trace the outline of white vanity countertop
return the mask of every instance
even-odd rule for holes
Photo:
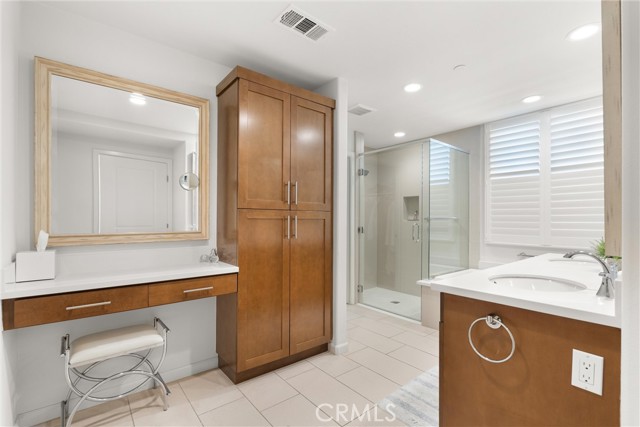
[[[616,301],[595,296],[602,280],[599,274],[602,266],[586,257],[578,256],[573,260],[563,259],[562,254],[546,254],[535,257],[483,270],[470,270],[437,277],[430,280],[422,280],[417,283],[429,287],[436,291],[525,309],[608,326],[620,327],[620,316],[616,316]],[[578,282],[586,286],[586,290],[562,292],[550,292],[514,289],[506,286],[497,286],[488,277],[505,274],[546,276]],[[616,292],[616,298],[620,298],[620,292]],[[616,291],[620,282],[616,281]]]
[[[207,263],[130,271],[114,271],[103,273],[59,276],[52,280],[48,280],[14,283],[3,283],[0,289],[1,299],[10,299],[89,290],[139,284],[227,274],[235,273],[239,271],[238,267],[225,263],[220,262],[211,264]]]

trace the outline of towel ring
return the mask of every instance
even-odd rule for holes
[[[469,343],[474,352],[480,357],[485,360],[491,363],[503,363],[509,360],[513,355],[515,351],[516,347],[515,341],[513,336],[511,332],[498,315],[490,314],[485,317],[479,318],[472,322],[468,330],[468,337]],[[484,320],[488,326],[492,329],[498,329],[502,327],[506,330],[511,340],[512,348],[510,354],[506,357],[504,359],[496,360],[485,356],[478,351],[474,345],[471,336],[471,332],[474,326],[479,322]]]

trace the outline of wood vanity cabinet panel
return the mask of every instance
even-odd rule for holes
[[[17,328],[77,319],[114,313],[148,307],[148,285],[136,285],[121,287],[43,296],[10,300],[13,307],[13,324],[10,328]]]
[[[332,304],[332,261],[331,214],[327,212],[296,212],[294,219],[294,233],[291,240],[290,286],[290,353],[293,354],[327,343],[331,340]]]
[[[238,208],[273,209],[288,209],[290,172],[290,95],[274,89],[240,79],[239,88],[238,183]]]
[[[620,421],[620,329],[442,293],[441,297],[440,408],[440,426],[617,426]],[[516,352],[506,363],[493,364],[483,360],[472,351],[467,338],[468,328],[473,321],[490,313],[497,314],[511,331],[516,343]],[[604,356],[603,395],[599,396],[571,385],[572,349]],[[483,322],[478,322],[472,331],[472,338],[479,351],[489,357],[499,359],[506,357],[511,349],[511,341],[504,329],[492,330]]]
[[[149,285],[149,306],[154,306],[187,301],[197,299],[211,297],[236,292],[237,288],[237,274],[224,275],[205,277],[164,282]]]
[[[239,214],[238,233],[238,261],[239,265],[238,286],[238,317],[237,321],[238,335],[238,370],[246,370],[288,356],[289,352],[289,254],[290,218],[288,211],[266,210],[241,210]]]
[[[313,210],[330,211],[332,204],[332,144],[333,112],[331,108],[300,98],[292,97],[291,108],[291,180],[293,185],[294,201],[290,208],[294,210]]]

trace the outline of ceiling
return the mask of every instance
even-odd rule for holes
[[[273,22],[291,2],[271,1],[195,1],[51,2],[50,5],[231,67],[241,65],[313,90],[338,76],[348,80],[349,107],[359,103],[375,108],[375,112],[362,116],[349,115],[349,129],[364,133],[367,147],[375,148],[435,135],[601,94],[601,35],[577,42],[567,41],[566,34],[581,25],[600,21],[600,1],[568,1],[450,1],[444,1],[297,1],[293,5],[335,29],[317,42],[302,37]],[[424,86],[418,93],[404,93],[403,85],[416,81]],[[542,95],[542,100],[533,104],[523,104],[520,99],[533,94]],[[392,135],[403,130],[407,135],[398,139]],[[467,66],[455,70],[460,63]]]

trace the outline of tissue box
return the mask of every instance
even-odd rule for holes
[[[49,250],[41,252],[32,251],[26,252],[18,252],[16,255],[16,269],[15,278],[16,282],[32,281],[54,279],[55,277],[55,250]]]

